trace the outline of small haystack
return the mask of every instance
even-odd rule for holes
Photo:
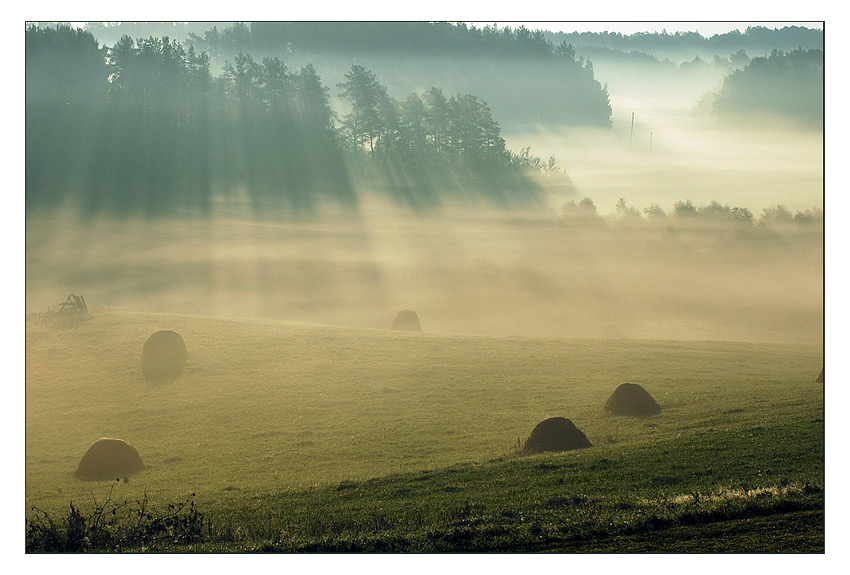
[[[603,329],[600,334],[600,338],[620,339],[624,339],[627,337],[623,331],[615,324],[607,324]]]
[[[414,311],[408,310],[402,310],[397,315],[393,321],[392,326],[392,330],[415,331],[423,331],[418,316]]]
[[[819,375],[816,380],[817,383],[824,383],[824,369],[822,366],[822,369]]]
[[[607,401],[603,410],[606,415],[614,415],[637,416],[639,417],[655,415],[661,412],[660,407],[656,401],[642,386],[632,383],[621,383],[614,391]]]
[[[83,481],[96,481],[124,479],[146,468],[136,448],[121,439],[102,438],[91,445],[81,460],[74,475]]]
[[[144,344],[142,359],[142,370],[146,378],[150,381],[172,381],[177,379],[182,373],[188,357],[187,347],[181,335],[171,330],[163,330],[152,334]]]
[[[559,452],[577,449],[592,447],[591,443],[582,431],[577,428],[570,420],[562,417],[552,417],[540,422],[534,429],[525,443],[522,452],[527,455],[548,452]]]

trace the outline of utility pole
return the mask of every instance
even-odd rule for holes
[[[634,120],[635,114],[636,113],[632,112],[631,124],[630,139],[630,149],[632,146],[633,135],[634,127]]]
[[[650,153],[652,150],[652,144],[653,132],[651,132],[650,135],[649,147]]]

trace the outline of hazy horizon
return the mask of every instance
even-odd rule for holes
[[[771,29],[778,29],[788,26],[798,26],[815,29],[823,29],[823,22],[785,21],[684,21],[654,22],[648,21],[618,22],[614,23],[602,21],[553,21],[499,21],[493,22],[479,21],[469,22],[477,27],[481,27],[494,24],[501,28],[508,25],[514,28],[522,25],[531,30],[540,30],[569,33],[574,32],[609,32],[627,35],[642,33],[661,33],[665,31],[670,34],[678,32],[696,32],[705,37],[726,33],[736,30],[743,32],[749,27],[761,26]]]
[[[521,63],[478,56],[370,54],[362,66],[337,53],[300,52],[296,43],[286,55],[291,71],[278,76],[293,87],[266,94],[261,80],[224,92],[222,104],[208,105],[184,136],[179,96],[151,101],[155,115],[128,99],[116,101],[109,118],[69,128],[67,134],[82,134],[72,157],[59,153],[49,164],[30,154],[26,242],[28,311],[46,310],[70,292],[82,292],[95,307],[239,316],[379,328],[399,309],[416,308],[433,331],[495,335],[594,337],[610,322],[637,338],[709,338],[777,341],[822,340],[822,291],[823,129],[818,123],[779,115],[722,117],[700,108],[700,101],[722,89],[725,78],[746,65],[726,59],[679,65],[600,54],[590,67],[581,56],[569,55],[562,84],[549,83],[548,60]],[[352,110],[355,72],[386,102],[362,113],[363,118],[394,106],[405,127],[419,121],[420,136],[402,129],[390,140],[385,123],[366,133]],[[307,80],[328,84],[298,98],[324,98],[329,119],[306,125],[298,116],[270,117],[277,110],[301,110],[311,99],[267,106],[264,102],[302,88]],[[37,139],[58,125],[45,113],[30,115],[32,149],[50,153],[57,138]],[[440,101],[426,92],[429,83],[440,88],[453,120],[440,132],[435,119],[422,122]],[[582,201],[593,205],[592,227],[575,222],[571,210]],[[261,52],[237,65],[266,74],[272,61]],[[240,82],[225,56],[226,65],[209,82]],[[446,136],[447,130],[474,124],[490,132],[483,140],[468,131]],[[123,93],[149,94],[128,72]],[[522,149],[539,168],[516,167]],[[397,28],[421,36],[429,27]],[[65,161],[66,178],[50,173]],[[141,135],[120,144],[118,133]],[[550,155],[558,168],[541,171]],[[787,227],[783,219],[815,223]],[[704,219],[687,220],[686,206]],[[587,104],[605,99],[611,110]],[[336,28],[312,27],[313,33],[328,33]],[[40,93],[29,95],[36,111]],[[556,115],[572,105],[573,115]]]
[[[188,27],[159,22],[113,27],[26,26],[23,179],[10,193],[22,197],[25,332],[22,439],[27,553],[424,552],[595,552],[823,553],[825,536],[824,375],[828,324],[837,324],[826,268],[825,209],[834,223],[843,209],[824,167],[844,149],[825,141],[824,34],[816,29],[759,30],[726,38],[689,35],[592,36],[587,43],[551,41],[532,20],[522,29],[469,28],[460,22],[266,21]],[[673,35],[681,22],[616,22],[608,30],[654,25]],[[831,383],[844,375],[830,360]]]

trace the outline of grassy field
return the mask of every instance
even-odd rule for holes
[[[75,328],[59,328],[48,313],[26,315],[26,516],[36,507],[59,517],[72,501],[85,510],[97,501],[149,499],[156,506],[194,495],[195,506],[206,514],[211,537],[194,550],[476,551],[636,551],[640,550],[743,551],[823,551],[824,460],[823,385],[813,382],[824,362],[822,345],[466,336],[349,328],[281,322],[122,312],[96,312]],[[71,476],[89,445],[102,436],[122,438],[136,447],[149,469],[115,485],[82,482]],[[163,328],[181,332],[191,355],[184,375],[171,385],[150,385],[141,376],[141,349],[148,335]],[[567,453],[516,458],[517,446],[540,420],[554,415],[570,418],[595,447]],[[663,413],[647,419],[602,416],[602,406],[618,383],[639,382],[658,400]]]

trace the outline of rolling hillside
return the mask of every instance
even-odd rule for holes
[[[823,485],[823,393],[815,378],[822,365],[821,345],[460,336],[207,317],[96,311],[76,328],[59,327],[50,314],[27,315],[26,487],[28,516],[37,508],[55,514],[73,503],[148,498],[161,504],[195,493],[197,505],[227,533],[225,548],[233,550],[267,542],[274,549],[353,549],[360,536],[384,549],[432,550],[481,549],[486,540],[497,546],[528,545],[530,536],[557,547],[598,535],[603,547],[609,537],[689,525],[683,510],[697,513],[700,523],[819,509]],[[122,438],[137,447],[148,469],[115,485],[79,481],[71,475],[90,443],[102,436]],[[184,375],[172,384],[153,385],[144,380],[139,363],[145,338],[158,329],[174,329],[184,337],[191,356]],[[580,451],[515,458],[517,447],[538,421],[550,416],[570,417],[594,446]],[[639,381],[660,402],[662,414],[644,419],[602,416],[601,407],[617,383]],[[460,536],[434,544],[432,531]],[[815,515],[813,536],[823,538]],[[704,499],[684,505],[696,493]],[[611,527],[596,523],[611,516]],[[533,523],[518,522],[525,512]]]

